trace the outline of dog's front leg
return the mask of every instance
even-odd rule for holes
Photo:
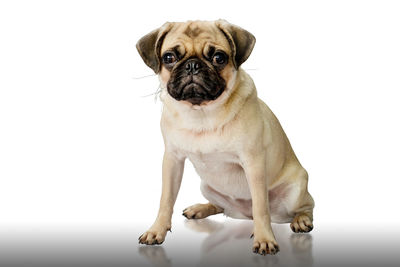
[[[162,171],[162,193],[158,215],[154,223],[147,232],[146,232],[139,237],[139,243],[150,245],[160,244],[164,241],[167,231],[171,229],[171,220],[173,209],[181,183],[184,166],[184,159],[178,158],[175,153],[171,152],[166,149],[163,160]]]
[[[264,255],[267,254],[275,254],[280,250],[272,231],[270,215],[266,172],[266,164],[265,155],[259,155],[255,157],[252,156],[246,159],[243,165],[247,180],[249,185],[252,198],[252,211],[254,226],[254,233],[253,252]]]

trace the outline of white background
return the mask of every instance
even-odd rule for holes
[[[0,223],[6,225],[95,225],[151,223],[156,215],[160,195],[163,146],[159,125],[162,104],[151,95],[159,88],[157,76],[135,79],[153,73],[142,61],[135,48],[138,39],[167,21],[184,21],[190,19],[212,20],[223,18],[248,30],[256,36],[257,43],[251,56],[243,66],[255,80],[259,95],[276,114],[287,134],[298,157],[310,174],[309,188],[316,202],[315,222],[382,223],[398,223],[400,219],[398,210],[400,178],[399,170],[400,130],[399,122],[400,58],[400,3],[395,1],[193,1],[4,1],[0,2]],[[199,179],[187,161],[181,190],[176,204],[174,221],[181,220],[181,210],[187,206],[204,200],[199,191]]]

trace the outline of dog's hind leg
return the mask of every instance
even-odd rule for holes
[[[306,171],[303,171],[298,179],[297,188],[298,195],[294,205],[292,207],[291,214],[294,214],[293,219],[290,225],[293,232],[298,233],[305,233],[310,232],[313,228],[313,215],[314,201],[307,188],[308,180],[308,175]]]

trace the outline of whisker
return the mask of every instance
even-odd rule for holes
[[[142,76],[136,77],[132,77],[132,79],[136,79],[134,80],[141,79],[151,77],[158,75],[156,74],[151,74],[149,75]]]
[[[161,85],[159,85],[155,92],[154,92],[150,94],[141,96],[142,97],[147,97],[155,95],[154,96],[154,102],[156,103],[160,93],[161,93]]]

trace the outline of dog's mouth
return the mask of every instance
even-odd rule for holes
[[[188,71],[184,68],[186,64],[183,64],[175,70],[171,72],[171,76],[167,84],[167,88],[168,92],[174,99],[191,103],[193,105],[198,105],[209,102],[218,98],[225,89],[226,84],[223,78],[221,78],[217,72],[211,69],[204,67],[199,69],[195,74],[186,72]]]
[[[198,105],[207,100],[211,100],[207,93],[207,92],[203,86],[199,84],[194,82],[189,83],[183,87],[182,92],[180,99],[181,100],[187,101],[194,105]]]
[[[223,91],[223,89],[211,90],[202,84],[192,80],[191,81],[180,86],[180,90],[169,90],[170,95],[174,98],[179,101],[186,101],[194,105],[197,105],[217,99]]]

